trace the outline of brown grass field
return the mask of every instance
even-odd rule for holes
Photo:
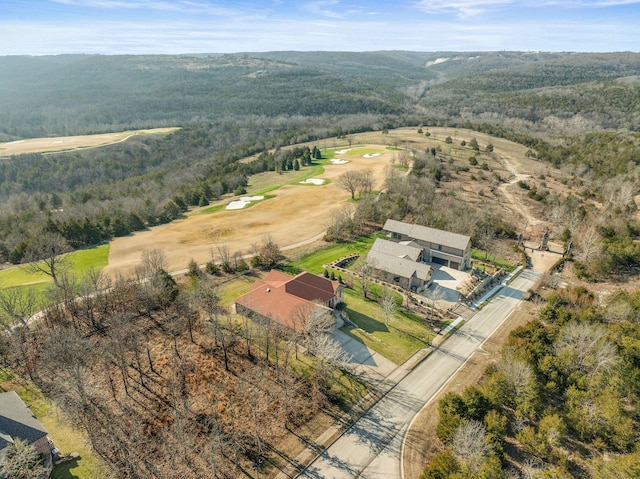
[[[487,161],[492,172],[505,180],[500,189],[489,193],[489,178],[480,181],[469,173],[460,173],[444,188],[454,187],[458,197],[474,209],[493,202],[493,208],[508,215],[529,216],[522,219],[531,225],[532,209],[519,204],[527,202],[522,191],[514,183],[518,177],[534,178],[543,173],[549,174],[549,167],[524,156],[528,148],[511,142],[469,130],[436,127],[422,128],[430,133],[430,137],[417,133],[417,128],[401,128],[384,133],[372,132],[350,135],[348,140],[353,150],[381,152],[380,157],[366,158],[354,151],[335,157],[346,159],[348,163],[341,165],[326,164],[320,177],[330,181],[323,186],[309,186],[293,183],[293,171],[280,176],[272,172],[251,177],[247,195],[256,194],[272,185],[290,183],[270,192],[274,197],[240,210],[222,210],[209,214],[199,214],[195,209],[187,218],[114,240],[111,245],[108,265],[104,271],[110,276],[127,275],[140,263],[143,251],[154,249],[162,250],[167,259],[167,270],[174,271],[185,269],[192,258],[202,265],[216,255],[218,247],[228,247],[231,253],[248,254],[252,246],[269,234],[284,251],[316,241],[321,237],[329,224],[332,212],[348,204],[350,194],[337,186],[336,179],[347,170],[371,170],[376,180],[375,189],[382,188],[384,179],[397,154],[396,149],[410,149],[420,151],[437,147],[457,164],[467,165],[471,150],[460,146],[462,139],[468,142],[475,137],[479,143],[482,151],[489,142],[493,143],[495,156],[481,155],[480,161]],[[0,155],[4,156],[35,152],[48,152],[99,147],[123,141],[136,135],[149,134],[167,134],[177,128],[159,128],[106,134],[68,137],[30,139],[17,142],[0,143]],[[346,139],[328,138],[315,143],[321,148],[348,148]],[[225,198],[216,204],[223,206],[234,198]],[[453,140],[452,144],[446,144],[445,139],[449,135]]]
[[[0,156],[5,156],[18,155],[28,153],[37,153],[52,152],[100,147],[124,141],[131,137],[136,135],[159,134],[165,134],[175,131],[180,128],[173,127],[168,128],[160,128],[144,130],[136,130],[113,133],[106,133],[102,134],[62,137],[40,138],[29,139],[0,143]]]
[[[217,255],[217,248],[225,246],[232,252],[248,253],[253,243],[260,243],[264,237],[270,235],[281,248],[286,248],[317,237],[327,229],[332,211],[345,205],[351,195],[336,185],[335,179],[348,170],[371,170],[376,178],[375,188],[380,188],[395,152],[386,150],[380,145],[381,156],[369,159],[349,154],[336,156],[350,161],[342,165],[326,164],[324,173],[317,177],[332,181],[322,186],[286,185],[270,193],[276,196],[241,210],[223,210],[210,214],[195,214],[183,219],[125,237],[115,239],[111,244],[109,260],[105,273],[113,276],[118,273],[127,274],[140,262],[144,250],[157,249],[163,251],[166,257],[168,270],[173,271],[186,268],[191,258],[202,264],[210,260],[212,249]],[[287,181],[286,174],[278,179],[277,174],[269,172],[257,175],[249,179],[248,195],[253,194],[252,183],[267,184],[270,180],[264,176],[275,176],[271,181]],[[226,204],[232,199],[226,198],[219,203]]]
[[[515,177],[510,167],[525,175],[538,175],[544,167],[538,162],[525,157],[527,147],[472,131],[447,128],[429,128],[430,137],[417,133],[416,128],[401,128],[384,135],[378,131],[350,136],[353,149],[377,150],[382,154],[371,159],[349,153],[335,156],[350,161],[342,165],[325,164],[325,172],[317,177],[331,180],[323,186],[310,186],[289,184],[269,193],[276,196],[241,210],[221,210],[211,214],[192,214],[184,219],[114,240],[111,244],[109,263],[104,272],[110,276],[130,274],[140,262],[144,251],[158,249],[165,254],[169,272],[185,269],[191,259],[203,265],[213,257],[219,259],[217,252],[218,247],[228,247],[231,253],[248,254],[252,246],[268,235],[284,250],[321,236],[329,224],[332,212],[348,204],[350,194],[338,187],[335,180],[347,170],[371,170],[376,178],[374,189],[380,189],[396,155],[395,147],[420,150],[439,145],[444,154],[453,156],[458,163],[466,164],[471,150],[459,148],[462,138],[468,142],[475,136],[483,151],[487,143],[492,142],[499,160],[489,160],[492,171],[507,179]],[[459,197],[474,207],[491,200],[500,204],[505,198],[498,193],[492,199],[478,194],[478,189],[487,187],[486,182],[476,181],[462,176],[454,182]],[[271,172],[249,178],[248,197],[269,185],[288,182],[292,171],[280,176]],[[318,146],[322,148],[348,148],[344,141],[332,138],[319,141]],[[513,210],[504,205],[500,207],[506,215],[513,215]],[[215,204],[225,205],[233,198],[226,198]],[[447,136],[453,137],[453,144],[449,145],[444,141]],[[519,194],[517,185],[508,185],[515,194]]]

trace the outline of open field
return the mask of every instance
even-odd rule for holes
[[[0,288],[13,288],[30,289],[34,290],[39,301],[45,301],[44,295],[46,291],[53,283],[50,277],[40,272],[30,272],[27,265],[22,265],[13,267],[0,271]],[[79,281],[88,271],[93,270],[99,271],[107,265],[110,246],[108,243],[94,247],[80,250],[68,254],[68,272]]]
[[[363,254],[369,251],[375,240],[376,235],[370,235],[365,237],[361,237],[347,243],[339,243],[333,246],[316,251],[304,256],[297,260],[290,262],[291,266],[316,274],[322,273],[324,269],[323,265],[352,254]]]
[[[138,135],[163,134],[170,133],[179,129],[175,127],[159,128],[144,130],[136,130],[112,133],[63,137],[37,138],[0,143],[0,156],[5,156],[18,155],[28,153],[41,153],[100,147],[124,141],[133,136]]]
[[[383,153],[376,157],[349,156],[349,163],[343,165],[325,164],[323,174],[317,174],[317,167],[303,168],[298,172],[288,172],[282,175],[272,172],[264,173],[251,177],[246,196],[262,194],[269,190],[276,197],[256,203],[248,209],[236,210],[217,210],[218,203],[206,207],[212,214],[205,215],[195,214],[183,219],[112,241],[108,267],[104,270],[111,275],[129,272],[139,263],[143,250],[159,249],[165,252],[168,270],[176,270],[186,267],[192,257],[199,263],[210,261],[212,250],[215,256],[218,247],[227,246],[231,252],[247,253],[252,245],[268,235],[282,248],[313,238],[324,232],[329,224],[331,212],[345,204],[350,197],[349,193],[336,185],[335,179],[348,170],[371,170],[374,176],[376,189],[381,186],[394,154],[382,148]],[[328,180],[324,185],[311,187],[296,183],[309,175],[308,170],[313,170],[313,176]],[[226,205],[231,199],[226,198],[218,202]],[[274,185],[284,185],[273,190]]]
[[[349,202],[349,193],[339,188],[335,180],[347,170],[371,170],[375,178],[374,191],[382,188],[387,169],[396,161],[399,147],[421,151],[438,146],[444,155],[452,158],[451,168],[468,165],[468,157],[476,152],[459,144],[463,139],[467,142],[476,137],[482,151],[490,141],[494,146],[494,155],[479,154],[479,162],[487,162],[490,171],[480,170],[457,174],[442,188],[453,188],[459,198],[468,203],[470,208],[481,207],[489,202],[496,203],[495,213],[512,219],[514,212],[499,189],[491,190],[492,177],[500,177],[506,182],[514,177],[514,169],[526,177],[548,172],[548,167],[525,156],[527,147],[472,131],[447,128],[429,128],[430,137],[417,133],[417,128],[401,128],[388,133],[370,132],[350,136],[350,141],[356,146],[349,148],[343,140],[327,139],[315,143],[324,148],[322,161],[318,164],[282,174],[267,172],[250,177],[246,196],[270,194],[263,200],[241,210],[225,210],[225,206],[235,198],[227,197],[204,208],[192,210],[187,218],[113,240],[106,272],[110,275],[127,274],[135,268],[145,250],[158,249],[165,253],[168,270],[181,270],[193,259],[202,264],[218,256],[218,247],[228,247],[231,253],[247,254],[253,245],[269,234],[282,249],[321,235],[327,228],[332,213]],[[310,177],[324,179],[327,183],[311,188],[298,182]],[[502,183],[515,199],[524,194],[516,184]],[[345,164],[333,164],[330,158],[348,160]],[[453,138],[452,145],[445,142],[447,135]],[[314,264],[312,269],[317,271],[318,265]],[[526,207],[522,207],[522,214],[526,213]]]

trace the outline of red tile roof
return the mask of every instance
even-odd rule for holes
[[[325,303],[334,296],[340,285],[336,282],[308,273],[302,273],[294,277],[273,269],[261,280],[255,282],[250,292],[238,298],[236,303],[261,315],[276,321],[298,331],[302,330],[305,321],[315,308],[323,308],[330,312],[330,308],[316,302]]]

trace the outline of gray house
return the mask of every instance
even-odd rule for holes
[[[389,219],[385,224],[383,229],[389,237],[391,241],[399,243],[414,243],[423,248],[423,261],[435,263],[459,270],[466,270],[470,268],[471,260],[471,238],[468,236],[419,225],[411,224]]]
[[[374,243],[366,258],[366,262],[374,271],[376,276],[387,283],[394,284],[408,290],[418,291],[422,289],[430,282],[433,268],[427,264],[423,262],[423,249],[419,246],[411,243],[405,244],[396,243],[378,238]]]
[[[44,457],[44,465],[48,467],[52,467],[52,456],[51,447],[47,435],[47,431],[21,399],[15,391],[0,393],[0,461],[2,461],[6,453],[7,447],[17,439],[20,439],[34,448]]]

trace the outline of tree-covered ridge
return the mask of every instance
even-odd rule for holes
[[[480,387],[469,386],[462,395],[448,393],[439,405],[440,419],[437,432],[447,449],[433,458],[421,478],[512,477],[514,473],[532,477],[582,478],[637,477],[640,452],[637,447],[640,432],[637,406],[640,393],[640,358],[639,293],[619,293],[604,306],[598,306],[593,294],[582,288],[553,293],[537,319],[512,332],[499,363],[489,368]]]
[[[405,85],[409,80],[397,74],[385,79],[384,67],[377,71],[358,69],[346,72],[252,57],[247,55],[203,56],[120,56],[73,55],[50,57],[0,57],[0,131],[7,139],[130,129],[134,125],[175,125],[202,119],[216,119],[220,115],[296,115],[349,114],[373,112],[397,113],[404,102],[398,87]],[[386,72],[394,70],[386,66]]]
[[[0,140],[57,135],[82,134],[159,126],[174,126],[202,120],[216,120],[220,115],[231,116],[353,115],[358,114],[399,115],[419,115],[455,121],[468,117],[468,113],[497,115],[493,123],[512,118],[539,123],[551,114],[563,118],[579,113],[593,116],[591,126],[638,128],[638,121],[632,105],[637,104],[637,87],[631,82],[615,82],[619,78],[632,77],[640,72],[640,55],[631,53],[591,54],[499,52],[278,52],[223,55],[150,55],[132,56],[70,55],[35,57],[0,57]],[[613,109],[613,118],[606,120],[607,109]]]

